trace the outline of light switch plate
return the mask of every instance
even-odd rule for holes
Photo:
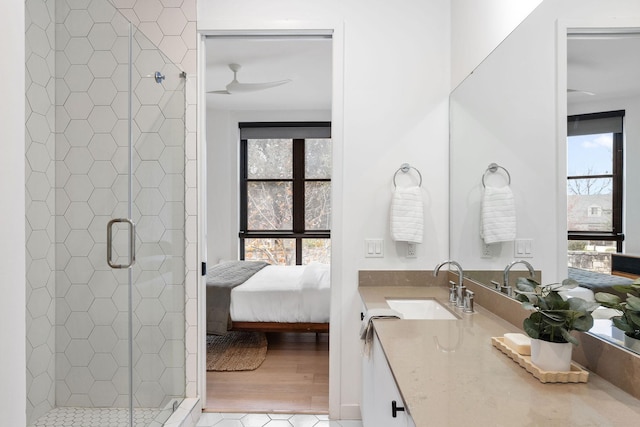
[[[384,257],[384,239],[365,239],[364,250],[366,258],[380,258]]]
[[[514,256],[517,258],[533,258],[534,256],[533,239],[516,239],[514,243]]]

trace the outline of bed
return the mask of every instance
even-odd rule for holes
[[[291,266],[271,265],[258,261],[229,261],[215,265],[207,271],[207,334],[223,334],[230,330],[246,330],[272,332],[294,331],[299,332],[329,332],[330,282],[329,265],[314,262],[304,266]]]
[[[585,270],[577,268],[569,267],[568,270],[568,277],[577,281],[581,287],[591,290],[594,294],[598,292],[606,292],[624,296],[612,288],[615,285],[622,285],[629,284],[633,282],[631,279],[624,277]]]

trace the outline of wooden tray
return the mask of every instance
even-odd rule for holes
[[[585,370],[575,362],[571,362],[571,371],[544,371],[532,363],[530,356],[522,356],[504,344],[504,337],[491,337],[492,345],[505,354],[543,383],[586,383],[588,380],[589,372]]]

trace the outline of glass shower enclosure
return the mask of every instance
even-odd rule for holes
[[[55,407],[49,412],[61,420],[59,425],[162,426],[185,394],[185,326],[184,311],[185,279],[184,192],[185,142],[185,75],[108,1],[79,2],[71,0],[56,0],[55,7],[55,281]],[[32,424],[37,425],[47,418],[46,414]]]

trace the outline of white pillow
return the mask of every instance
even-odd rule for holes
[[[311,288],[330,287],[330,265],[317,262],[312,262],[306,266],[301,277],[301,284],[302,288]]]

